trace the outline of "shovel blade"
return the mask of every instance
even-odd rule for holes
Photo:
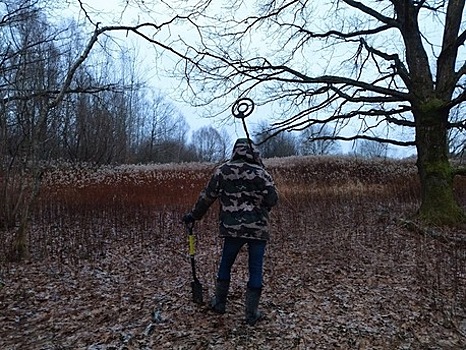
[[[198,304],[203,304],[203,292],[201,283],[197,280],[191,282],[192,293],[193,301]]]

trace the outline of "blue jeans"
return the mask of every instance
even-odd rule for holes
[[[241,238],[233,238],[227,237],[224,241],[222,256],[217,278],[220,280],[230,280],[231,274],[231,269],[239,252],[243,245],[248,244],[248,259],[249,277],[248,286],[251,288],[262,288],[263,272],[263,261],[266,245],[266,241],[260,240]]]

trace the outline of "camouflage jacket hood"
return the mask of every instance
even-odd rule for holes
[[[201,219],[213,203],[218,199],[220,203],[219,226],[221,237],[233,237],[269,240],[269,231],[268,226],[270,209],[278,202],[278,193],[271,175],[263,167],[259,152],[254,145],[250,145],[247,139],[238,139],[233,149],[231,160],[221,165],[216,169],[207,185],[200,195],[192,211],[193,217],[197,220]]]
[[[250,163],[254,163],[263,166],[262,160],[259,151],[255,145],[246,138],[239,138],[235,143],[233,148],[231,160],[233,161],[238,160],[242,160]]]

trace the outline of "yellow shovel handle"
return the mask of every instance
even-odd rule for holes
[[[195,254],[195,236],[193,235],[188,235],[189,249],[189,255],[194,256]]]

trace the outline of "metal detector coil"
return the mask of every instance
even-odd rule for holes
[[[239,118],[243,120],[253,112],[254,108],[254,102],[249,98],[241,98],[234,103],[232,107],[232,113],[235,118]]]
[[[249,98],[243,98],[239,99],[233,104],[232,109],[232,113],[235,118],[238,118],[242,120],[243,127],[250,147],[252,152],[252,142],[249,135],[246,124],[245,119],[247,117],[253,112],[254,108],[254,102]]]

